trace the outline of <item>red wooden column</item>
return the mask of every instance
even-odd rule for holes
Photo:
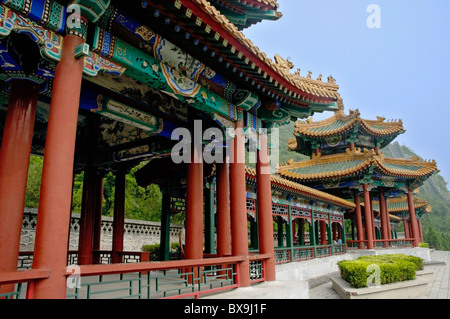
[[[336,241],[337,241],[338,233],[338,224],[334,223],[331,224],[332,238],[333,242]]]
[[[117,171],[115,179],[115,189],[114,210],[113,229],[112,252],[112,263],[122,263],[122,254],[124,247],[124,241],[125,207],[125,200],[126,178],[126,173],[122,171]]]
[[[418,226],[420,238],[420,242],[423,242],[424,241],[423,237],[423,233],[421,219],[416,220],[418,221]]]
[[[415,213],[415,209],[413,197],[411,190],[408,190],[408,194],[407,195],[409,212],[411,225],[411,230],[414,246],[414,247],[418,247],[420,238],[418,227],[418,224]]]
[[[386,197],[385,203],[385,207],[387,219],[387,223],[388,237],[387,239],[392,239],[391,224],[389,209],[388,204],[388,200]]]
[[[389,239],[388,230],[389,232],[388,227],[389,219],[387,215],[386,208],[386,200],[384,195],[384,191],[382,187],[379,187],[378,192],[379,190],[379,204],[382,233],[382,239]],[[386,247],[387,243],[386,241],[385,245]]]
[[[265,261],[265,271],[266,281],[276,281],[275,268],[275,255],[273,235],[272,199],[270,164],[269,153],[268,136],[265,134],[260,134],[260,140],[261,148],[257,154],[257,164],[256,168],[257,176],[257,210],[258,214],[257,221],[258,221],[259,249],[261,254],[270,254],[271,257]]]
[[[321,220],[320,223],[320,244],[322,245],[326,245],[328,244],[327,237],[327,226],[325,221]]]
[[[230,204],[230,186],[229,163],[225,162],[217,164],[217,212],[218,216],[217,239],[217,252],[219,257],[230,256],[232,252],[231,247],[231,227]]]
[[[103,193],[104,185],[104,178],[103,173],[97,171],[96,178],[95,198],[94,209],[95,213],[94,214],[94,224],[93,231],[94,229],[93,238],[93,252],[94,250],[93,263],[97,265],[100,261],[100,255],[94,253],[100,250],[101,246],[101,234],[102,230],[101,226],[102,222]]]
[[[371,215],[371,219],[372,229],[371,227],[372,233],[372,237],[375,241],[376,239],[376,229],[374,220],[375,218],[375,214],[373,208],[373,195],[371,191],[369,191],[370,207]]]
[[[99,250],[99,242],[98,238],[100,225],[98,221],[99,214],[98,210],[102,208],[98,206],[99,199],[99,189],[101,186],[98,172],[98,168],[93,165],[94,157],[95,153],[96,153],[97,141],[96,137],[98,133],[99,122],[96,116],[88,116],[87,121],[87,134],[93,138],[88,139],[86,146],[87,158],[87,164],[84,170],[84,177],[80,225],[78,251],[78,265],[85,265],[97,263],[98,256],[94,256],[94,250]]]
[[[411,237],[411,235],[409,229],[409,224],[407,219],[406,212],[403,216],[403,222],[405,235],[405,239],[410,239]]]
[[[19,255],[24,206],[28,173],[34,126],[38,95],[38,86],[32,82],[21,80],[12,83],[8,107],[0,152],[0,272],[16,271]],[[0,287],[0,293],[10,291],[11,286],[4,286]]]
[[[250,286],[250,279],[248,253],[248,236],[246,204],[246,191],[245,168],[245,142],[243,134],[243,124],[242,120],[238,120],[235,125],[235,134],[233,160],[230,166],[230,178],[231,192],[230,196],[231,218],[232,248],[232,254],[235,256],[245,256],[246,260],[238,264],[239,285],[242,287],[246,287]]]
[[[373,234],[373,215],[372,215],[370,195],[368,189],[368,185],[363,183],[364,203],[365,217],[367,240],[367,249],[374,249]]]
[[[95,217],[96,195],[96,170],[92,168],[85,169],[84,176],[82,202],[80,221],[79,241],[78,250],[78,264],[81,265],[93,264],[93,248]]]
[[[76,47],[84,42],[81,38],[71,35],[65,35],[61,59],[56,68],[55,72],[47,132],[40,198],[40,202],[37,220],[33,269],[51,269],[49,278],[35,281],[33,298],[40,299],[64,299],[66,290],[66,279],[64,270],[67,264],[68,241],[71,210],[73,167],[80,93],[84,63],[84,59],[78,59],[74,57]]]
[[[355,211],[355,215],[357,231],[358,248],[360,249],[364,249],[364,243],[362,242],[364,239],[364,233],[362,220],[361,209],[360,195],[358,194],[358,190],[354,189],[355,206],[356,205]]]
[[[203,204],[204,200],[203,195],[203,161],[202,144],[198,142],[193,144],[191,155],[191,163],[188,163],[187,168],[187,179],[186,202],[186,248],[185,255],[186,259],[203,259]]]

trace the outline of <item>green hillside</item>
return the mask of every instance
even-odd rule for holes
[[[439,174],[435,174],[420,187],[419,198],[426,199],[432,208],[432,212],[423,216],[422,219],[422,224],[424,236],[424,241],[428,243],[430,246],[440,250],[445,250],[450,251],[450,193],[447,187],[447,183],[443,177]],[[386,156],[393,157],[410,158],[408,157],[415,156],[421,158],[421,156],[417,154],[410,148],[406,146],[400,146],[398,142],[395,142],[382,150]]]

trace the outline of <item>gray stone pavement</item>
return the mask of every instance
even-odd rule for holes
[[[432,269],[434,272],[434,277],[428,297],[422,299],[450,299],[450,251],[431,251],[431,262],[425,263],[425,269]],[[326,277],[316,278],[309,281],[310,286],[309,295],[309,299],[342,299],[333,289],[329,276]]]
[[[433,269],[434,273],[435,279],[432,284],[430,293],[427,299],[450,299],[450,251],[433,251],[431,254],[431,260],[436,263],[428,265],[429,269]]]

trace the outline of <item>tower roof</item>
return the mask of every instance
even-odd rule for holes
[[[383,153],[376,154],[373,150],[362,149],[357,149],[353,150],[347,149],[345,153],[322,156],[313,155],[312,159],[306,161],[296,162],[291,161],[284,165],[279,166],[278,172],[279,176],[302,183],[311,183],[350,180],[357,182],[365,178],[369,175],[374,180],[383,180],[384,184],[392,183],[393,184],[397,181],[407,181],[411,183],[419,179],[424,180],[436,172],[438,172],[437,166],[435,161],[423,161],[416,157],[409,159],[394,159],[385,157]]]
[[[289,150],[309,155],[312,153],[314,144],[321,148],[336,148],[345,149],[352,141],[356,146],[375,147],[385,147],[390,143],[399,135],[405,132],[402,120],[387,120],[383,117],[379,117],[375,120],[369,120],[361,117],[359,110],[351,111],[346,115],[341,107],[334,115],[327,119],[320,121],[314,122],[311,118],[305,121],[297,121],[295,124],[294,134],[295,138],[290,139],[289,144]]]

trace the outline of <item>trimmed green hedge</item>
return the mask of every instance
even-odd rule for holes
[[[160,259],[160,244],[155,244],[153,245],[143,245],[141,249],[144,252],[150,252],[150,261],[159,261]],[[179,243],[178,243],[174,242],[176,243],[171,243],[171,251],[174,252],[178,251],[179,249]]]
[[[337,263],[341,273],[341,277],[349,283],[353,288],[360,288],[367,287],[367,284],[369,276],[373,276],[374,270],[369,266],[374,265],[379,266],[380,271],[379,278],[381,284],[387,284],[407,280],[415,279],[416,271],[423,269],[423,261],[421,258],[407,255],[397,254],[393,254],[389,255],[363,256],[355,260],[344,260]]]

